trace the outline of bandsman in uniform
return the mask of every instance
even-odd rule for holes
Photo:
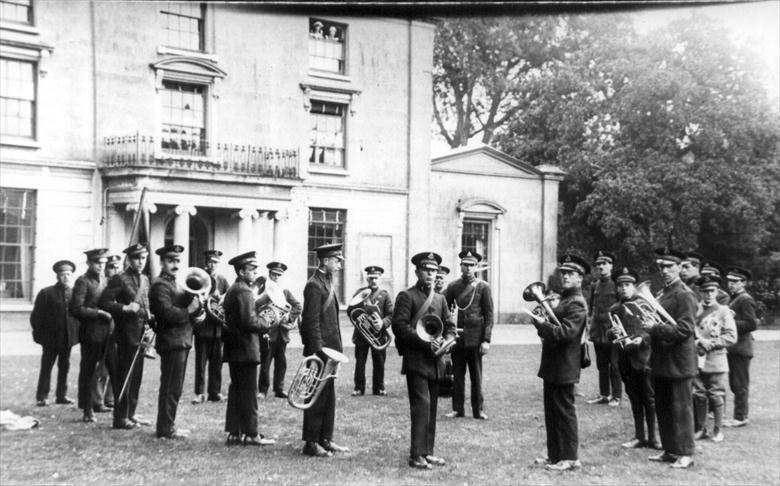
[[[401,374],[405,374],[410,405],[411,425],[411,443],[409,465],[414,468],[431,469],[431,465],[442,466],[446,463],[444,459],[434,455],[439,380],[444,372],[443,358],[434,355],[444,342],[455,338],[455,325],[451,317],[445,298],[432,289],[437,269],[442,260],[438,254],[431,252],[422,252],[413,256],[411,262],[416,268],[417,283],[412,287],[400,292],[396,298],[392,321],[392,329],[395,336],[395,343],[402,360]],[[417,322],[426,315],[437,316],[443,324],[442,339],[427,342],[420,338],[416,332]]]
[[[703,260],[700,272],[701,276],[713,275],[720,278],[721,282],[726,278],[722,266],[710,260]],[[717,290],[716,302],[721,305],[728,306],[731,298],[728,292],[719,287]]]
[[[364,395],[366,386],[365,371],[367,357],[370,349],[372,360],[372,389],[373,395],[386,395],[384,380],[384,369],[386,357],[386,349],[380,350],[372,348],[356,327],[353,332],[352,341],[355,346],[355,356],[356,362],[354,376],[354,385],[353,396]],[[375,329],[377,334],[383,333],[390,326],[393,312],[393,302],[387,291],[379,288],[377,283],[384,271],[383,267],[375,266],[369,266],[364,269],[366,273],[367,287],[372,292],[366,299],[378,308],[381,321],[381,329]],[[360,288],[353,296],[365,290],[365,288]]]
[[[446,288],[445,285],[445,280],[446,276],[450,273],[450,269],[446,266],[440,265],[437,272],[434,283],[434,290],[436,293],[443,294]]]
[[[252,286],[257,276],[258,263],[254,250],[232,258],[228,263],[234,267],[237,277],[226,293],[223,305],[226,323],[226,328],[223,333],[224,352],[223,361],[228,363],[231,381],[228,390],[225,430],[228,434],[226,445],[233,445],[241,443],[245,445],[262,446],[274,444],[275,440],[260,434],[258,428],[257,375],[260,362],[260,342],[269,327],[264,318],[256,314],[254,306],[255,295]]]
[[[284,380],[287,368],[286,353],[287,345],[290,341],[289,332],[294,329],[302,311],[302,305],[287,288],[283,289],[284,297],[290,308],[288,315],[281,320],[277,325],[273,325],[266,335],[265,344],[261,341],[261,364],[259,382],[259,394],[265,396],[268,392],[270,381],[270,369],[272,362],[274,366],[273,381],[273,391],[276,398],[287,398],[287,394],[284,389]],[[287,265],[281,262],[272,261],[266,265],[269,280],[279,284],[279,280],[287,270]]]
[[[72,277],[76,267],[74,263],[68,260],[59,260],[52,266],[57,282],[53,285],[42,289],[38,292],[30,318],[34,343],[42,345],[42,356],[36,394],[36,406],[47,406],[51,380],[52,369],[56,360],[58,368],[55,404],[73,404],[73,400],[67,396],[67,376],[69,371],[71,350],[78,342],[79,321],[68,311],[72,296]]]
[[[125,271],[114,276],[108,283],[99,300],[99,307],[112,315],[115,323],[114,335],[117,348],[117,363],[115,375],[111,377],[115,398],[115,404],[113,412],[113,428],[118,429],[131,429],[140,425],[151,425],[151,422],[136,414],[136,410],[143,373],[144,355],[139,356],[131,370],[131,364],[138,348],[151,340],[153,333],[150,327],[150,315],[148,295],[150,284],[147,276],[142,273],[146,265],[148,257],[148,249],[144,243],[137,243],[123,250],[130,264]],[[119,394],[128,375],[130,377],[124,394],[120,399]]]
[[[622,394],[622,383],[618,364],[619,352],[612,343],[612,339],[606,335],[611,326],[609,318],[609,310],[617,301],[616,287],[611,277],[616,256],[611,252],[600,249],[594,257],[595,264],[598,274],[598,279],[591,284],[591,290],[588,302],[590,311],[590,322],[589,337],[593,344],[596,357],[596,364],[598,371],[599,395],[586,402],[590,404],[607,404],[614,407],[619,405]]]
[[[749,421],[748,417],[749,375],[750,362],[753,356],[752,332],[756,330],[758,323],[758,319],[756,315],[756,303],[752,296],[747,293],[745,288],[752,275],[750,271],[741,267],[730,267],[727,271],[728,286],[732,299],[729,305],[734,314],[737,331],[737,343],[727,349],[727,357],[729,368],[729,385],[734,397],[734,403],[733,420],[724,423],[728,427],[741,427],[747,425]]]
[[[98,413],[106,413],[112,411],[114,404],[114,399],[113,386],[111,382],[110,377],[113,373],[116,366],[116,346],[113,334],[115,326],[112,316],[110,325],[111,333],[107,340],[106,351],[103,357],[98,364],[91,387],[92,389],[93,403],[96,404],[93,410]],[[122,271],[122,257],[119,255],[109,255],[107,259],[105,270],[106,284],[114,276]]]
[[[191,403],[196,404],[203,403],[206,399],[204,388],[210,401],[217,402],[222,400],[221,388],[222,378],[222,330],[224,323],[207,313],[205,321],[194,329],[195,339],[195,396]],[[211,276],[211,296],[218,298],[224,295],[230,285],[225,277],[216,272],[216,268],[223,253],[218,250],[208,250],[204,252],[205,262],[204,270]],[[206,371],[208,367],[208,383],[206,387]]]
[[[533,322],[542,341],[542,353],[538,376],[544,380],[543,388],[547,449],[547,457],[535,460],[536,464],[544,464],[547,469],[561,471],[578,469],[582,466],[578,456],[578,427],[574,397],[574,385],[579,381],[581,366],[581,345],[588,312],[587,306],[581,287],[584,276],[590,272],[590,266],[584,259],[576,255],[564,254],[559,261],[562,290],[560,304],[552,310],[560,325],[550,319],[533,315]]]
[[[185,292],[176,280],[179,269],[181,255],[185,249],[181,246],[173,244],[159,248],[155,252],[160,258],[161,274],[153,281],[149,294],[150,309],[156,319],[157,329],[156,349],[160,357],[161,370],[156,431],[157,438],[182,439],[189,435],[189,430],[176,428],[175,422],[179,400],[182,394],[188,355],[193,343],[193,322],[200,323],[205,319],[205,313],[199,300],[193,294]]]
[[[651,350],[650,337],[636,314],[627,308],[628,304],[636,301],[637,295],[636,286],[640,277],[636,271],[626,266],[612,272],[612,278],[616,285],[619,302],[610,308],[610,314],[621,323],[626,333],[625,340],[620,344],[615,344],[619,352],[618,365],[630,403],[635,427],[635,435],[633,439],[620,445],[625,448],[638,448],[645,447],[658,449],[662,448],[656,432],[656,423],[655,400],[650,367],[650,356]],[[620,332],[613,326],[608,333],[612,339],[620,338]]]
[[[487,420],[487,414],[483,411],[484,401],[482,391],[482,357],[489,352],[493,323],[493,302],[490,286],[484,281],[475,276],[476,265],[483,259],[479,253],[469,250],[464,250],[459,253],[461,273],[461,277],[448,285],[445,295],[448,305],[457,307],[457,328],[463,330],[452,350],[452,358],[454,379],[452,395],[452,411],[446,415],[451,418],[464,416],[465,388],[465,374],[468,367],[471,389],[471,407],[473,418]]]
[[[446,353],[444,356],[445,371],[439,382],[439,397],[451,397],[454,383],[454,373],[451,353]],[[435,292],[443,295],[446,289],[445,282],[445,278],[450,273],[450,269],[447,266],[439,265],[434,282],[434,290]]]
[[[103,360],[111,333],[112,319],[108,312],[98,307],[99,299],[106,286],[105,270],[108,249],[98,248],[84,252],[87,258],[87,271],[76,280],[70,305],[71,314],[80,321],[79,338],[81,345],[81,358],[79,374],[78,406],[83,412],[83,422],[95,422],[94,409],[103,406],[102,402],[93,402],[93,382],[99,362]]]
[[[664,247],[655,250],[656,262],[665,285],[656,297],[659,304],[677,324],[665,322],[655,325],[643,323],[651,338],[651,364],[656,402],[656,411],[663,452],[648,459],[659,462],[670,462],[673,468],[688,468],[694,464],[694,431],[692,397],[692,382],[697,373],[695,345],[695,323],[697,308],[697,300],[692,290],[685,285],[680,278],[680,267],[685,255],[681,252]]]
[[[680,278],[685,285],[693,291],[699,301],[701,300],[701,297],[697,283],[698,280],[701,276],[701,266],[705,259],[705,257],[699,253],[691,251],[684,254],[684,257],[680,264]]]
[[[339,303],[333,287],[333,279],[336,273],[341,270],[343,261],[342,244],[330,244],[314,248],[320,264],[318,268],[306,283],[304,290],[303,310],[300,329],[304,357],[316,354],[325,364],[328,358],[322,351],[323,346],[339,352],[343,352],[342,341],[339,326]],[[302,452],[306,455],[318,457],[328,457],[337,452],[347,452],[348,448],[337,444],[333,441],[336,403],[334,380],[328,380],[315,404],[304,411],[302,438],[305,442]]]
[[[736,328],[732,314],[729,308],[716,302],[717,292],[720,288],[721,282],[719,276],[707,274],[699,278],[697,285],[702,296],[701,308],[697,314],[696,329],[696,348],[698,356],[698,374],[693,380],[694,416],[694,439],[710,438],[714,442],[721,442],[724,438],[722,429],[725,400],[726,376],[728,369],[726,348],[737,342]],[[708,404],[713,414],[713,434],[709,436],[706,425]]]

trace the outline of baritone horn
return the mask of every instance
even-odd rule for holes
[[[193,319],[194,323],[199,324],[205,321],[208,296],[212,288],[212,278],[206,271],[197,267],[188,267],[182,276],[180,282],[184,291],[195,296],[200,301],[200,309],[197,314]]]
[[[357,293],[350,302],[347,308],[347,313],[350,321],[373,349],[380,351],[385,349],[391,344],[392,339],[388,331],[383,325],[382,319],[377,304],[371,301],[370,296],[372,292],[370,288],[366,288]]]
[[[288,389],[288,403],[296,409],[305,410],[313,406],[324,388],[328,380],[337,378],[340,364],[348,362],[348,358],[342,353],[327,347],[323,347],[321,352],[328,357],[325,363],[315,354],[306,357],[301,363]]]
[[[427,343],[438,341],[442,343],[439,349],[434,353],[437,358],[449,352],[456,342],[458,329],[457,328],[455,337],[445,341],[443,337],[444,325],[440,318],[435,315],[429,314],[421,317],[418,321],[416,327],[416,333],[420,339]]]
[[[265,283],[264,291],[255,301],[255,311],[257,315],[262,317],[268,322],[271,327],[282,325],[290,329],[290,323],[285,323],[289,316],[292,307],[287,301],[282,288],[275,282],[269,279]]]
[[[650,281],[644,281],[637,286],[637,295],[636,299],[624,302],[624,306],[629,314],[637,317],[641,322],[643,327],[651,327],[660,324],[667,324],[673,326],[677,326],[675,319],[671,317],[668,313],[657,301],[650,290]]]
[[[543,282],[533,282],[526,287],[523,292],[523,298],[525,301],[538,303],[538,308],[543,315],[539,317],[550,321],[557,326],[562,326],[549,304],[549,300],[553,297],[545,297],[546,287]]]

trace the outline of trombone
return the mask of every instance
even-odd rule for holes
[[[348,362],[348,358],[342,353],[327,347],[323,347],[321,352],[327,356],[326,364],[315,354],[306,357],[301,363],[288,389],[288,403],[296,409],[305,410],[313,406],[324,388],[328,380],[337,378],[340,364]]]

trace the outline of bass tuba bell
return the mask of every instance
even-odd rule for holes
[[[255,311],[257,315],[263,317],[271,327],[282,325],[289,329],[295,324],[284,323],[289,316],[292,307],[287,301],[283,290],[277,283],[269,279],[265,283],[264,290],[255,301]]]
[[[377,305],[369,299],[373,291],[369,288],[365,288],[357,293],[350,302],[347,308],[347,314],[351,322],[372,348],[380,351],[385,349],[391,344],[392,339],[387,329],[383,327],[382,319]]]
[[[417,336],[426,343],[430,343],[436,341],[443,341],[440,347],[434,354],[438,357],[450,352],[457,340],[457,335],[458,329],[456,329],[456,336],[446,341],[443,340],[443,334],[444,326],[442,321],[437,315],[428,314],[421,317],[418,321],[416,327]]]
[[[190,267],[181,275],[180,284],[184,291],[195,296],[200,301],[200,309],[193,319],[195,324],[200,324],[206,319],[206,310],[208,295],[212,288],[212,278],[206,271],[197,267]]]
[[[326,364],[315,353],[303,359],[289,387],[287,400],[289,404],[296,409],[305,410],[313,406],[320,395],[328,380],[337,378],[340,364],[350,361],[344,354],[330,348],[322,347],[322,353],[328,357]]]
[[[530,302],[537,302],[539,311],[544,316],[538,316],[547,320],[558,326],[562,325],[555,315],[549,303],[550,297],[545,297],[546,287],[543,282],[533,282],[525,288],[522,295],[524,300]]]

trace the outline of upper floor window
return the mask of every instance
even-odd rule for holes
[[[14,137],[35,138],[35,112],[36,98],[35,75],[35,62],[30,62],[4,58],[0,58],[0,134]]]
[[[204,51],[204,17],[205,5],[195,2],[169,2],[164,4],[161,10],[162,16],[162,27],[164,35],[164,41],[167,46],[197,51]]]
[[[341,74],[345,74],[345,57],[346,25],[318,19],[312,18],[309,21],[309,64],[311,69],[332,72]]]
[[[33,15],[32,0],[0,0],[0,19],[7,21],[33,25]]]
[[[311,100],[310,116],[311,128],[309,140],[310,144],[309,164],[339,167],[344,167],[344,160],[346,112],[349,105],[315,100]]]
[[[204,86],[188,84],[164,80],[162,92],[162,148],[167,152],[185,155],[206,155],[206,120],[205,106],[206,102]]]
[[[7,299],[31,299],[34,238],[35,206],[35,192],[31,190],[0,188],[0,298]]]

